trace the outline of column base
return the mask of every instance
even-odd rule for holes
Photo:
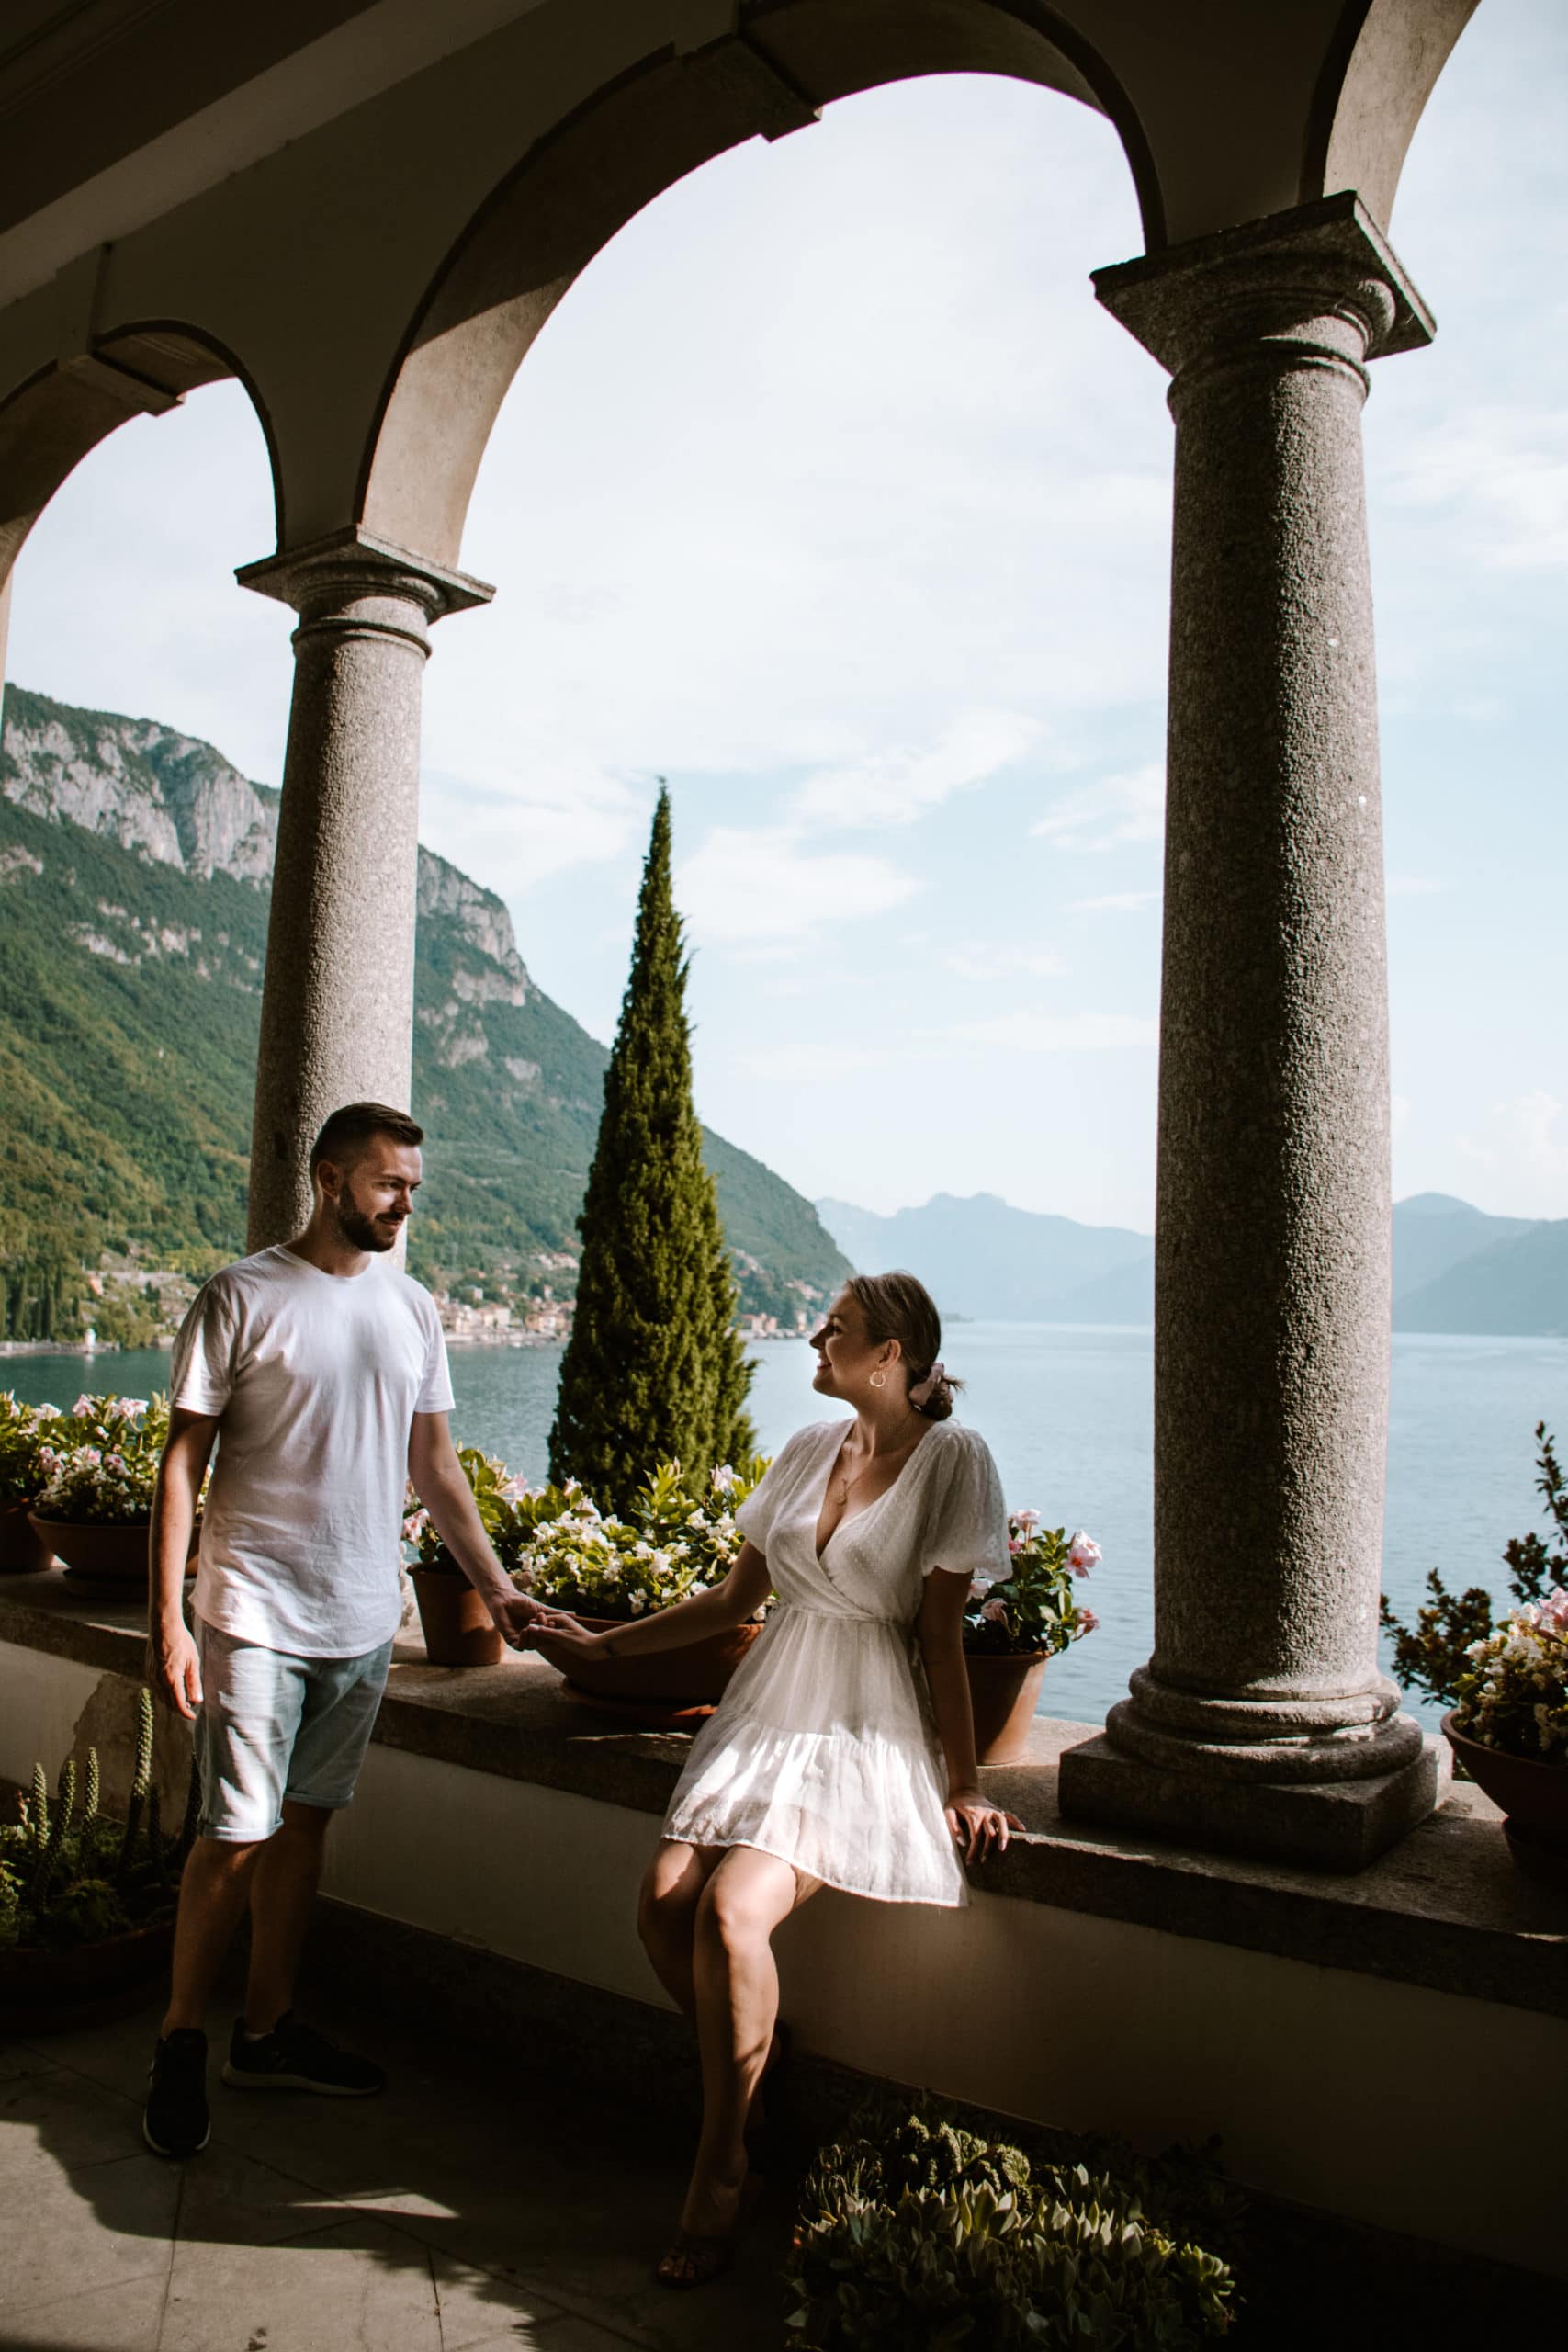
[[[1451,1782],[1451,1757],[1446,1743],[1429,1736],[1407,1763],[1382,1775],[1328,1782],[1236,1781],[1202,1772],[1162,1768],[1126,1753],[1103,1734],[1063,1753],[1059,1770],[1060,1809],[1066,1819],[1149,1833],[1210,1850],[1335,1871],[1359,1871],[1404,1837],[1441,1802]]]

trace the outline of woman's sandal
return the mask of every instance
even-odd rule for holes
[[[684,2290],[705,2286],[728,2270],[735,2258],[737,2232],[705,2236],[681,2229],[655,2269],[655,2282],[670,2290]]]
[[[760,2194],[762,2183],[749,2172],[740,2192],[735,2224],[728,2232],[714,2234],[696,2233],[681,2228],[654,2270],[656,2283],[674,2290],[687,2290],[709,2284],[728,2270],[734,2261],[740,2231]]]

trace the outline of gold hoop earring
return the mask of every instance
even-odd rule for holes
[[[886,1374],[879,1370],[870,1374],[870,1385],[874,1388],[880,1389],[886,1385]]]

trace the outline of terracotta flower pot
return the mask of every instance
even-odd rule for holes
[[[30,1522],[39,1540],[51,1545],[70,1574],[87,1583],[131,1587],[146,1593],[150,1578],[150,1525],[148,1521],[117,1523],[48,1520],[31,1512]],[[187,1578],[196,1573],[200,1525],[199,1519],[193,1529],[186,1572]]]
[[[965,1653],[977,1761],[980,1766],[1010,1764],[1026,1760],[1029,1732],[1036,1709],[1047,1658],[1043,1655]]]
[[[40,1572],[53,1566],[54,1557],[51,1542],[41,1533],[27,1501],[0,1508],[0,1575],[22,1575]]]
[[[538,1653],[567,1677],[566,1690],[617,1713],[632,1711],[646,1727],[689,1728],[716,1704],[762,1627],[750,1623],[682,1646],[644,1656],[582,1662],[569,1658],[546,1634],[534,1638]],[[578,1621],[591,1632],[625,1630],[624,1621],[583,1616]]]
[[[1505,1832],[1517,1862],[1529,1873],[1558,1885],[1568,1885],[1568,1762],[1550,1762],[1517,1757],[1483,1744],[1456,1728],[1451,1712],[1443,1717],[1441,1727],[1455,1754],[1473,1780],[1506,1813]]]
[[[482,1667],[499,1664],[505,1645],[479,1593],[460,1575],[414,1568],[410,1571],[429,1663],[447,1667]]]
[[[28,1946],[0,1949],[0,2031],[20,2034],[68,2030],[124,2016],[161,1996],[166,1985],[174,1928],[172,1917],[100,1940],[58,1951]]]

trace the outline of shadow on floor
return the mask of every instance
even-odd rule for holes
[[[660,2352],[730,2352],[781,2344],[779,2270],[787,2246],[791,2199],[784,2188],[759,2207],[733,2272],[702,2295],[675,2297],[653,2284],[650,2271],[676,2218],[689,2154],[690,2127],[536,2075],[477,2082],[467,2065],[443,2066],[439,2049],[375,2030],[372,2044],[392,2070],[388,2093],[370,2102],[231,2091],[220,2083],[220,2034],[209,2060],[213,2137],[203,2155],[178,2165],[151,2155],[140,2138],[141,2103],[155,2013],[0,2052],[0,2197],[13,2220],[28,2216],[0,2287],[0,2342],[33,2352],[334,2352],[350,2346],[404,2352],[452,2352],[506,2344],[591,2352],[631,2345]],[[355,2039],[344,2018],[325,2018],[331,2030]]]

